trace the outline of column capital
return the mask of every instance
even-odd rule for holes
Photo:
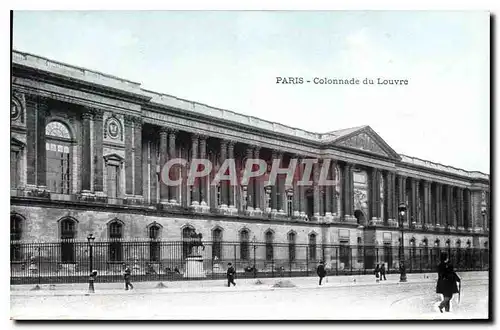
[[[199,138],[199,134],[197,133],[191,133],[191,138],[192,140],[196,140],[196,142]]]
[[[227,142],[227,144],[228,148],[232,148],[233,149],[236,143],[235,141],[231,140]]]
[[[81,113],[81,118],[84,120],[91,120],[93,117],[93,113],[91,111],[88,111]]]
[[[198,138],[200,139],[201,142],[201,140],[206,141],[206,140],[209,136],[205,134],[198,134]]]

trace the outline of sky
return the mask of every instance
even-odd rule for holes
[[[15,11],[13,23],[13,48],[63,62],[103,72],[141,83],[143,88],[319,133],[368,124],[398,153],[468,170],[490,173],[490,83],[489,16],[488,12],[374,11],[188,11],[83,12],[45,11]],[[408,85],[358,85],[276,84],[277,77],[332,78],[408,79]]]

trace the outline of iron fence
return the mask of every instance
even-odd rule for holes
[[[11,284],[32,284],[86,282],[91,269],[97,270],[99,275],[97,281],[106,282],[122,282],[124,266],[128,266],[132,270],[133,281],[165,281],[199,279],[221,279],[226,277],[227,264],[231,262],[235,267],[239,278],[272,277],[316,276],[316,268],[320,260],[324,261],[329,275],[353,275],[372,274],[377,264],[385,264],[388,273],[398,273],[400,262],[403,259],[408,273],[435,272],[442,252],[447,252],[455,268],[460,271],[489,270],[489,250],[472,248],[404,247],[404,258],[400,246],[311,245],[301,244],[250,242],[204,242],[204,248],[199,249],[199,258],[202,262],[203,272],[193,277],[187,275],[187,260],[189,256],[189,244],[185,241],[166,242],[157,240],[141,241],[129,241],[117,240],[89,242],[70,240],[64,240],[51,243],[21,243],[11,240]]]

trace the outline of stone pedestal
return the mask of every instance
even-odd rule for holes
[[[186,278],[205,278],[206,276],[205,272],[203,268],[203,258],[200,256],[190,256],[186,258],[185,268],[183,277]]]

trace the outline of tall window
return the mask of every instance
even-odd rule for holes
[[[71,141],[71,137],[68,128],[60,122],[54,121],[47,124],[45,131],[46,139],[46,164],[47,186],[50,191],[54,193],[65,194],[70,194],[71,153],[70,151]]]
[[[76,222],[72,219],[65,219],[60,222],[61,244],[61,263],[75,263],[75,250],[73,241],[76,237]]]
[[[287,195],[287,209],[288,217],[292,217],[293,215],[293,195]]]
[[[160,260],[160,242],[158,241],[160,237],[160,227],[155,224],[149,227],[150,249],[150,261],[153,262],[159,262]]]
[[[212,231],[212,258],[213,260],[216,256],[220,260],[222,256],[222,230],[219,228],[217,228]]]
[[[271,189],[270,187],[266,187],[265,190],[265,207],[266,209],[271,208]]]
[[[294,262],[296,259],[296,235],[294,232],[290,232],[288,235],[288,242],[289,260],[290,262]]]
[[[317,257],[316,252],[317,247],[316,242],[316,234],[313,233],[309,235],[309,259],[314,260],[316,260]]]
[[[266,247],[266,261],[270,261],[274,259],[274,255],[273,246],[274,235],[272,231],[267,231],[265,235]]]
[[[243,260],[249,260],[249,234],[248,230],[245,229],[240,232],[240,259]]]
[[[109,247],[109,260],[112,262],[123,262],[123,249],[121,240],[123,237],[123,226],[119,221],[114,221],[109,224],[109,236],[110,240]]]
[[[15,215],[11,215],[10,222],[10,229],[11,251],[11,261],[19,261],[22,259],[20,241],[22,237],[22,218]]]

